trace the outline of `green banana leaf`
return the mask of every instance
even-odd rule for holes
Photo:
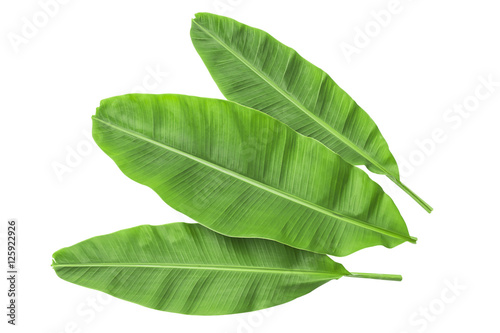
[[[277,120],[263,113],[229,101],[170,94],[159,95],[131,94],[103,100],[93,119],[93,137],[101,149],[112,158],[121,170],[130,178],[153,189],[167,204],[213,230],[228,236],[271,239],[297,248],[319,253],[343,256],[366,247],[380,245],[391,248],[406,241],[415,243],[415,239],[409,236],[405,222],[390,197],[360,169],[351,165],[316,140],[301,135]]]
[[[324,283],[345,276],[395,280],[402,280],[400,275],[350,273],[341,265],[322,255],[296,249],[269,240],[228,238],[196,224],[173,223],[160,226],[144,225],[89,239],[54,253],[52,266],[59,277],[67,281],[86,287],[102,291],[116,297],[154,309],[185,314],[208,315],[220,315],[253,311],[285,303],[310,292]]]
[[[365,111],[322,70],[301,57],[297,52],[281,43],[264,31],[243,24],[229,18],[208,13],[198,13],[192,21],[191,36],[193,44],[219,88],[227,99],[264,112],[283,122],[302,134],[317,139],[350,163],[356,165],[364,165],[372,172],[385,175],[407,193],[427,211],[431,212],[432,208],[401,182],[397,163],[377,126]]]

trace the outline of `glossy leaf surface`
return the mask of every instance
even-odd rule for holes
[[[370,171],[387,176],[429,212],[433,209],[401,182],[397,163],[376,124],[364,110],[322,70],[301,57],[297,52],[278,41],[266,32],[243,24],[229,18],[207,13],[198,13],[192,23],[191,36],[194,45],[220,90],[228,99],[264,112],[283,122],[302,134],[317,139],[350,163],[356,165],[365,165]]]
[[[316,140],[301,135],[282,123],[264,113],[228,101],[179,95],[157,95],[131,94],[103,100],[93,119],[93,137],[102,150],[111,157],[128,177],[155,190],[167,204],[213,230],[229,236],[271,239],[301,249],[342,256],[369,246],[382,245],[391,248],[406,241],[415,242],[409,235],[404,221],[390,197],[361,170],[348,163]]]
[[[326,282],[345,276],[400,280],[399,275],[351,274],[344,267],[325,256],[295,249],[276,242],[266,240],[229,238],[216,233],[198,224],[173,223],[160,226],[144,225],[93,238],[55,252],[53,256],[53,267],[58,276],[67,281],[86,287],[102,291],[116,297],[158,310],[187,314],[214,315],[237,313],[258,310],[287,302],[308,293]]]

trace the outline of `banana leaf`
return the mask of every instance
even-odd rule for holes
[[[397,163],[378,127],[366,112],[322,70],[301,57],[296,51],[281,43],[266,32],[243,24],[229,18],[208,13],[198,13],[192,21],[191,36],[193,44],[219,88],[227,99],[264,112],[283,122],[302,134],[316,139],[338,154],[348,162],[355,165],[364,165],[372,172],[385,175],[408,194],[429,213],[433,208],[424,201],[401,182]]]
[[[168,205],[211,229],[228,236],[271,239],[297,248],[319,253],[343,256],[364,248],[377,245],[392,248],[406,241],[415,243],[416,239],[410,236],[405,223],[393,201],[364,171],[348,163],[316,140],[301,135],[277,120],[261,112],[229,101],[170,94],[157,95],[131,94],[103,100],[93,119],[93,137],[101,149],[112,158],[121,170],[130,178],[153,189]]]
[[[284,303],[308,293],[327,282],[344,276],[393,280],[402,280],[400,275],[350,273],[341,265],[322,255],[295,249],[269,240],[229,238],[216,233],[198,224],[174,223],[160,226],[144,225],[89,239],[53,253],[53,268],[58,276],[67,281],[86,287],[102,291],[118,298],[159,310],[185,314],[206,315],[219,315],[253,311]]]

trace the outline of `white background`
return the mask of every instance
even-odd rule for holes
[[[389,0],[327,1],[212,0],[186,1],[147,0],[137,1],[67,1],[44,23],[39,1],[2,1],[0,9],[1,34],[0,89],[1,174],[0,201],[1,233],[5,232],[7,218],[17,217],[20,224],[20,268],[19,325],[8,332],[285,332],[381,332],[386,333],[499,331],[498,278],[500,179],[499,162],[500,85],[480,101],[475,97],[476,89],[485,94],[480,77],[500,83],[499,3],[491,0],[460,1],[400,0],[399,9],[382,28],[371,14],[391,7]],[[178,93],[223,98],[189,40],[190,19],[199,11],[219,12],[265,30],[329,73],[375,119],[401,166],[412,164],[413,169],[404,173],[403,181],[436,208],[431,216],[383,177],[373,176],[395,200],[407,222],[412,235],[419,237],[418,245],[404,244],[392,250],[379,247],[363,250],[339,261],[352,271],[398,273],[404,276],[403,283],[346,278],[328,283],[308,295],[268,311],[216,317],[188,316],[157,311],[116,299],[100,298],[100,293],[60,280],[50,268],[52,252],[93,236],[143,224],[157,224],[190,220],[165,205],[153,191],[126,178],[106,155],[89,141],[92,114],[101,99],[143,89],[151,93]],[[5,326],[6,284],[0,291],[2,333]],[[448,109],[470,102],[472,111],[463,117]],[[37,32],[23,36],[23,27],[37,17]],[[371,29],[368,42],[360,44],[359,30]],[[350,43],[358,52],[348,58],[341,49]],[[53,167],[64,163],[70,171],[58,176]],[[67,158],[76,150],[85,154],[68,165]],[[429,143],[434,131],[442,132],[439,142]],[[5,238],[1,238],[1,259],[5,261]],[[427,142],[425,155],[415,142]],[[156,70],[162,72],[154,79],[149,73]],[[460,284],[459,290],[451,290],[449,284]],[[24,38],[19,46],[11,40]]]

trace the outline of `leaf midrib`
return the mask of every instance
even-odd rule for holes
[[[345,276],[334,272],[326,272],[303,270],[299,270],[278,268],[253,266],[230,266],[208,265],[178,264],[180,263],[89,263],[67,264],[59,264],[55,263],[52,265],[54,268],[61,267],[61,268],[68,267],[124,267],[138,268],[142,267],[147,268],[172,269],[201,270],[232,271],[241,272],[263,273],[278,274],[297,274],[318,275],[327,276],[331,278]]]
[[[274,83],[266,74],[255,67],[239,54],[233,50],[223,41],[210,32],[194,20],[193,21],[196,25],[228,51],[273,88],[308,116],[349,147],[378,168],[386,175],[398,179],[376,160],[367,152],[357,146],[357,145],[337,131],[334,128],[310,111],[295,98],[291,94],[287,94],[284,90]]]
[[[388,236],[395,238],[401,239],[415,244],[416,240],[413,237],[404,235],[370,224],[369,223],[328,209],[293,195],[260,182],[256,180],[203,159],[162,143],[154,140],[139,133],[131,130],[108,122],[95,116],[91,117],[110,127],[141,140],[145,141],[183,156],[233,177],[240,180],[291,201],[299,204],[341,221],[348,223]]]

